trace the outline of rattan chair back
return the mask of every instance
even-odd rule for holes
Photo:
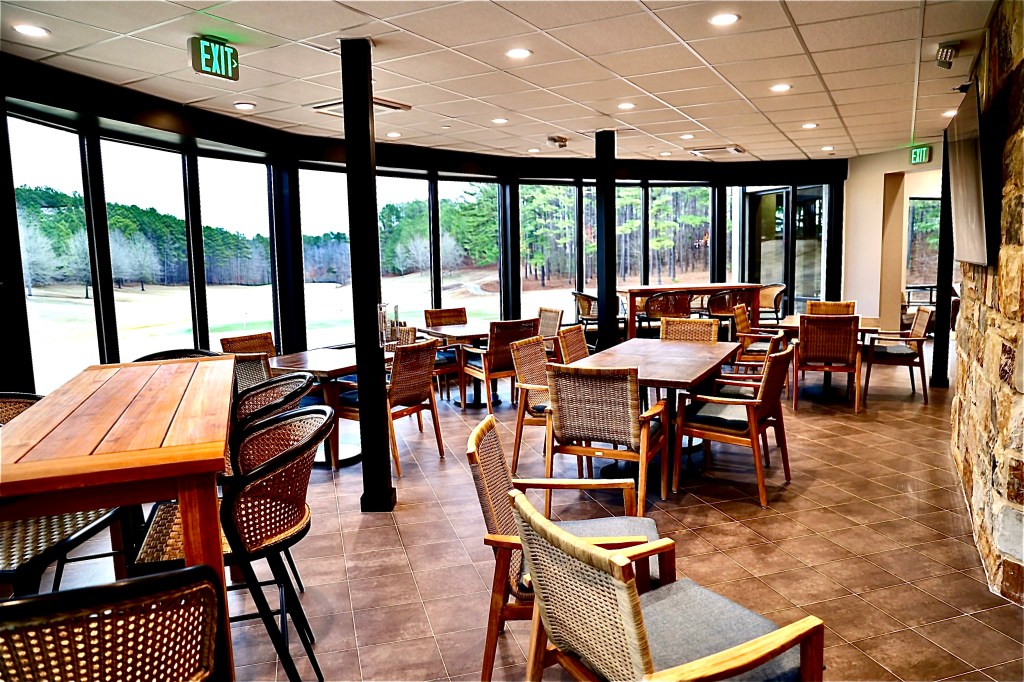
[[[546,367],[555,438],[561,443],[588,441],[624,446],[638,453],[641,439],[638,368],[589,368],[550,364]]]
[[[708,313],[714,315],[733,315],[733,310],[732,297],[730,293],[726,292],[721,292],[708,296],[706,304]]]
[[[391,372],[391,381],[388,391],[388,397],[392,408],[399,406],[408,407],[419,405],[430,399],[433,389],[433,374],[436,355],[440,340],[433,339],[406,345],[400,345],[396,348]]]
[[[564,312],[562,309],[540,307],[538,316],[539,318],[539,326],[538,333],[543,337],[555,336],[560,328]]]
[[[762,286],[759,292],[759,307],[763,309],[773,309],[778,310],[778,303],[781,303],[780,295],[785,291],[787,285],[780,283],[775,283]]]
[[[925,338],[934,313],[933,309],[918,306],[910,330],[910,337],[915,338]],[[906,344],[916,352],[918,351],[919,342],[915,341],[911,341]]]
[[[777,414],[781,405],[781,398],[786,382],[789,367],[794,355],[794,346],[789,346],[784,350],[774,353],[770,347],[766,360],[761,383],[756,396],[760,403],[755,409],[755,413],[759,419]],[[770,343],[775,344],[777,338],[773,338]]]
[[[0,392],[0,427],[6,424],[43,398],[43,396],[29,393],[11,392]]]
[[[241,392],[271,378],[271,373],[268,354],[262,353],[236,353],[234,369],[236,392]]]
[[[801,365],[808,363],[828,363],[840,365],[853,365],[856,361],[859,343],[859,331],[860,317],[856,315],[815,315],[801,315],[799,337]]]
[[[598,298],[592,295],[581,292],[574,291],[573,294],[577,309],[578,319],[597,319],[598,315]]]
[[[467,323],[467,317],[466,308],[435,309],[424,310],[424,315],[426,326],[429,327],[453,325],[462,325]]]
[[[547,386],[546,371],[547,355],[542,335],[510,343],[510,348],[516,373],[516,381],[521,384],[525,384]],[[532,406],[546,404],[548,400],[548,390],[532,389],[527,392],[526,401],[526,408],[532,411]]]
[[[146,362],[196,358],[220,356],[222,353],[200,349],[193,349],[174,349],[156,352],[138,358],[133,362]]]
[[[232,337],[225,337],[220,340],[222,350],[226,353],[265,353],[269,357],[274,357],[277,353],[274,343],[272,334],[268,332]]]
[[[662,319],[661,323],[660,338],[666,340],[713,342],[718,341],[719,319],[679,318],[667,317]]]
[[[589,356],[590,352],[586,340],[585,332],[582,325],[574,325],[560,330],[557,335],[559,340],[562,362],[568,364]]]
[[[490,323],[487,354],[491,373],[514,371],[514,367],[510,347],[511,342],[522,340],[537,335],[539,327],[539,318],[532,318],[519,320],[495,321]]]
[[[738,304],[732,308],[731,312],[733,317],[736,334],[751,334],[751,328],[747,306],[744,304]],[[749,337],[737,336],[744,350],[745,350],[755,341]]]
[[[397,329],[397,341],[398,345],[409,345],[416,342],[417,328],[408,326],[399,326]]]
[[[851,315],[855,313],[856,301],[806,301],[806,314],[815,315]]]
[[[98,586],[37,595],[0,604],[0,680],[74,680],[78,682],[105,682],[109,680],[159,680],[167,682],[193,682],[214,679],[217,654],[218,628],[223,608],[218,579],[210,566],[196,566],[176,571]]]
[[[269,379],[253,386],[235,395],[233,410],[235,421],[235,428],[243,428],[253,422],[299,407],[302,398],[310,392],[314,384],[314,375],[304,372],[294,372]]]
[[[533,586],[535,602],[548,638],[560,651],[575,654],[602,680],[639,680],[652,673],[654,669],[632,564],[622,556],[583,541],[547,520],[518,490],[508,494],[514,499],[513,513]]]
[[[685,318],[690,316],[692,312],[691,301],[691,295],[685,292],[669,291],[655,294],[647,299],[644,305],[645,314],[650,319],[661,319],[667,317]]]

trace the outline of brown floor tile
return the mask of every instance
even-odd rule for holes
[[[830,506],[831,510],[848,518],[855,523],[860,524],[869,524],[893,520],[900,518],[897,514],[866,501],[863,500],[840,505]]]
[[[235,666],[245,666],[276,661],[276,651],[263,624],[257,620],[256,624],[231,627],[233,657]]]
[[[770,540],[776,540],[811,535],[814,531],[786,516],[780,515],[744,521],[744,525]]]
[[[818,534],[781,540],[774,543],[779,547],[805,564],[812,566],[855,556],[849,551]]]
[[[775,545],[770,543],[756,545],[728,550],[724,553],[752,574],[756,576],[761,576],[801,567],[804,566],[801,562]]]
[[[436,640],[448,675],[453,678],[471,673],[476,673],[472,679],[479,680],[483,656],[486,628],[481,628],[437,635]],[[525,666],[525,656],[513,637],[506,633],[499,636],[494,666],[497,671],[514,665]],[[525,667],[521,670],[525,676]],[[497,675],[493,679],[501,679]]]
[[[764,543],[766,539],[746,526],[738,522],[720,524],[694,529],[694,533],[718,549],[727,549],[754,544]]]
[[[720,551],[707,554],[677,558],[676,562],[677,570],[682,571],[685,576],[704,586],[727,581],[752,577],[750,573],[728,556]]]
[[[361,678],[358,652],[354,649],[341,651],[317,652],[317,659],[326,680],[333,682],[359,682]],[[315,679],[313,671],[305,655],[293,657],[301,679]],[[287,680],[286,674],[279,662],[277,668],[277,680]],[[319,646],[319,639],[316,645]]]
[[[405,604],[415,603],[421,600],[420,594],[411,572],[409,573],[400,573],[349,581],[349,587],[353,610],[360,610]]]
[[[834,530],[851,526],[856,524],[846,517],[835,512],[828,508],[820,508],[791,512],[787,512],[785,515],[816,532]]]
[[[905,545],[915,545],[944,539],[946,536],[939,532],[908,519],[897,519],[891,521],[868,524],[869,528]]]
[[[866,554],[899,548],[900,544],[864,526],[856,526],[832,531],[821,533],[824,537],[856,554]]]
[[[823,679],[827,681],[844,682],[862,681],[867,682],[885,682],[899,680],[894,676],[850,643],[826,649],[825,654],[825,667]]]
[[[981,560],[978,551],[972,542],[968,545],[958,539],[948,538],[938,541],[913,546],[915,550],[928,557],[959,570],[980,566]]]
[[[677,557],[693,556],[699,554],[704,554],[715,551],[715,547],[703,539],[690,530],[684,530],[663,535],[674,540],[676,544],[676,553]]]
[[[1018,682],[1024,678],[1024,658],[1019,660],[988,668],[982,671],[992,679],[998,682]]]
[[[966,672],[972,669],[968,664],[911,630],[897,632],[856,642],[855,646],[903,680],[910,681],[939,680]]]
[[[967,613],[994,608],[1008,604],[1007,600],[1000,596],[992,593],[985,584],[980,583],[960,573],[956,573],[948,576],[919,580],[913,583],[919,588],[949,604]]]
[[[942,508],[948,510],[961,511],[966,509],[966,505],[962,491],[953,491],[942,488],[937,488],[929,490],[917,491],[910,494],[928,503]]]
[[[933,484],[915,477],[901,473],[877,477],[873,477],[874,481],[900,492],[904,493],[935,488]]]
[[[344,562],[337,556],[329,556],[306,559],[296,559],[295,563],[304,585],[320,585],[347,580],[347,574]]]
[[[980,624],[974,619],[967,615],[915,628],[916,632],[927,638],[976,668],[983,668],[1008,662],[1024,656],[1024,647],[1018,642],[989,627]]]
[[[860,594],[862,599],[866,600],[908,626],[913,627],[958,616],[962,612],[910,584],[904,584]]]
[[[266,662],[257,664],[238,666],[235,667],[235,682],[276,682],[277,666],[276,662]],[[357,677],[352,679],[358,680],[358,670]]]
[[[307,585],[304,592],[299,595],[300,601],[307,616],[311,618],[317,616],[345,613],[351,611],[351,600],[348,582],[340,582],[321,585]],[[276,605],[276,595],[270,598],[272,607]]]
[[[909,548],[902,548],[866,555],[868,560],[904,580],[909,581],[950,573],[951,568],[933,560]]]
[[[420,639],[359,648],[358,655],[364,681],[379,680],[396,681],[419,680],[434,680],[447,677],[447,673],[434,637],[425,637]]]
[[[461,540],[441,543],[409,547],[405,550],[413,571],[422,571],[451,566],[470,564],[472,561]],[[472,543],[475,547],[478,543]]]
[[[428,600],[423,602],[432,631],[436,635],[470,629],[466,626],[486,624],[488,616],[490,601],[490,592],[478,592],[472,594]]]
[[[808,567],[762,576],[764,582],[795,604],[800,606],[848,595],[851,593],[837,583]]]
[[[409,640],[430,636],[431,629],[422,603],[417,603],[398,605],[353,612],[357,645],[361,648],[372,645]]]
[[[423,599],[443,598],[489,590],[492,583],[490,575],[486,582],[481,579],[474,565],[463,565],[412,573],[416,584]]]
[[[396,525],[392,513],[378,512],[365,513],[358,511],[340,512],[340,518],[343,530],[355,530]]]
[[[383,526],[383,527],[363,529],[342,532],[345,554],[349,556],[364,552],[402,547],[402,542],[397,527],[393,526]]]
[[[724,523],[731,523],[733,519],[708,504],[691,506],[670,510],[668,513],[685,527],[690,529]]]
[[[319,535],[310,535],[290,548],[294,560],[332,556],[340,556],[343,552],[342,536],[339,532]]]
[[[459,538],[452,525],[447,519],[423,523],[402,525],[398,527],[402,542],[406,547],[458,540]]]
[[[972,613],[973,617],[1019,642],[1024,643],[1024,610],[1014,604],[1007,605],[983,611]]]
[[[742,580],[719,583],[713,587],[713,591],[756,612],[765,613],[791,608],[793,604],[758,578],[748,578]]]
[[[972,527],[968,518],[961,514],[943,510],[935,512],[918,515],[914,515],[914,520],[919,523],[943,533],[949,536],[956,536],[972,534]]]
[[[401,548],[395,548],[363,553],[345,557],[347,574],[350,580],[354,580],[391,574],[411,572],[411,567],[405,551]]]
[[[831,485],[823,485],[803,492],[804,496],[823,505],[835,505],[860,501],[858,496],[840,489]]]
[[[854,557],[848,559],[816,565],[814,569],[830,578],[855,593],[859,593],[900,584],[904,581],[872,563],[861,557]]]
[[[834,631],[846,640],[851,642],[904,629],[903,624],[856,596],[848,596],[802,606],[805,611],[820,618]]]
[[[879,498],[872,500],[874,504],[907,517],[913,517],[926,514],[945,511],[938,507],[931,505],[908,494],[901,494],[888,497]]]

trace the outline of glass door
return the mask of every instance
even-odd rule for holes
[[[794,312],[801,313],[805,310],[807,300],[822,300],[824,291],[824,263],[823,256],[826,245],[824,241],[827,230],[827,187],[821,185],[797,187],[794,205],[793,272]]]
[[[767,190],[749,192],[747,196],[747,234],[749,242],[747,268],[747,281],[761,284],[783,283],[787,285],[784,307],[786,311],[790,310],[789,300],[792,287],[788,280],[789,270],[787,258],[787,214],[791,196],[790,188],[780,188]]]

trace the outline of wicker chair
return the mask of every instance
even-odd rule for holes
[[[540,680],[545,664],[559,663],[572,678],[582,680],[717,680],[752,672],[742,679],[767,680],[822,680],[825,625],[817,617],[809,616],[781,629],[769,620],[689,580],[667,576],[662,586],[641,596],[633,562],[653,555],[674,557],[674,541],[668,538],[627,548],[607,549],[585,541],[551,523],[534,508],[522,492],[513,491],[513,514],[534,588],[536,606],[528,649],[527,680]]]
[[[813,300],[806,302],[806,314],[813,315],[854,315],[857,301],[821,301]]]
[[[282,608],[291,618],[317,678],[322,682],[324,678],[312,647],[315,638],[282,559],[283,550],[299,542],[310,530],[311,514],[306,497],[315,454],[333,426],[333,413],[329,407],[317,406],[285,412],[253,424],[247,429],[236,453],[232,452],[234,476],[222,479],[223,498],[219,507],[226,564],[238,567],[244,577],[246,587],[256,606],[257,614],[232,616],[232,622],[258,618],[262,619],[289,680],[299,682],[300,677],[289,649],[284,627],[279,628],[253,566],[254,561],[265,558],[273,576],[272,584],[278,588]],[[154,506],[134,568],[140,572],[165,570],[181,564],[184,555],[180,513],[176,501]]]
[[[575,325],[559,330],[557,336],[559,341],[561,360],[563,364],[570,364],[574,362],[590,355],[590,349],[586,342],[585,331],[583,325]]]
[[[639,463],[637,515],[643,516],[647,491],[648,465],[655,455],[661,455],[661,498],[666,500],[668,491],[668,446],[665,401],[660,401],[641,415],[638,374],[637,368],[588,368],[548,364],[547,379],[551,405],[546,413],[546,477],[552,477],[554,469],[554,454],[590,457],[602,457]],[[545,513],[550,515],[551,495],[548,491],[545,504]],[[613,446],[593,446],[594,442]]]
[[[444,452],[436,401],[433,390],[434,360],[439,342],[435,339],[396,347],[392,365],[390,382],[387,388],[387,407],[390,443],[397,474],[400,478],[402,473],[394,425],[394,419],[416,414],[419,431],[423,431],[422,411],[428,410],[432,417],[439,455],[444,458]],[[340,394],[338,418],[358,421],[361,414],[358,389]]]
[[[518,394],[518,406],[511,469],[513,476],[517,471],[524,425],[542,426],[546,424],[545,412],[548,401],[548,391],[545,368],[547,361],[545,341],[540,335],[511,343],[510,348],[516,373],[516,387]]]
[[[769,341],[778,331],[770,328],[754,328],[750,326],[748,311],[745,304],[740,304],[733,307],[732,312],[736,339],[741,344],[741,348],[737,356],[736,360],[740,362],[757,361],[763,361],[768,348]]]
[[[755,398],[747,398],[698,395],[689,397],[690,403],[677,409],[676,472],[673,477],[673,488],[678,490],[678,473],[680,466],[682,436],[703,438],[705,456],[710,455],[710,441],[750,447],[753,453],[760,503],[763,509],[768,507],[762,459],[766,465],[770,464],[767,447],[762,451],[759,439],[768,427],[773,429],[781,452],[786,482],[790,481],[791,477],[781,402],[781,394],[793,355],[793,346],[769,356]]]
[[[271,373],[268,353],[235,353],[235,387],[236,393],[241,392],[271,378]]]
[[[650,330],[652,321],[660,322],[663,318],[669,317],[680,318],[688,318],[692,315],[691,298],[690,293],[675,291],[667,291],[658,293],[647,298],[644,304],[644,318]]]
[[[467,315],[466,308],[431,309],[424,310],[424,315],[426,326],[429,327],[453,325],[463,325],[467,323]]]
[[[597,324],[598,320],[598,297],[578,291],[573,291],[573,295],[576,306],[577,318],[577,322],[583,326],[584,331],[592,324]]]
[[[781,316],[782,304],[785,291],[787,285],[780,283],[763,285],[759,292],[759,312],[761,317],[769,313],[773,315],[777,325],[781,320]]]
[[[176,349],[161,351],[150,354],[138,358],[133,362],[141,362],[160,361],[218,356],[222,353],[200,349],[190,349]]]
[[[232,337],[225,337],[220,340],[222,350],[226,353],[265,353],[270,357],[276,356],[277,352],[271,332],[264,332],[255,334]]]
[[[863,401],[866,406],[872,367],[875,364],[906,366],[909,370],[912,393],[916,392],[914,376],[914,367],[920,368],[924,404],[928,405],[928,394],[923,345],[927,338],[927,330],[932,321],[934,310],[918,306],[910,330],[906,331],[883,331],[876,335],[871,336],[865,353],[866,371],[863,390],[864,396]]]
[[[859,315],[833,315],[815,314],[801,316],[799,338],[793,344],[796,348],[794,363],[795,385],[793,391],[793,410],[798,410],[799,389],[803,371],[816,371],[834,373],[846,373],[848,377],[847,389],[848,395],[854,387],[854,411],[859,414],[861,406],[861,380],[862,346],[859,340]]]
[[[767,352],[762,361],[740,362],[733,362],[731,366],[732,372],[723,372],[722,376],[715,379],[719,395],[730,397],[736,397],[751,398],[755,397],[770,356],[782,350],[786,344],[786,337],[785,332],[781,331],[769,339]],[[789,386],[789,379],[787,374],[787,389]]]
[[[462,411],[466,410],[466,376],[483,381],[483,388],[487,398],[488,413],[493,414],[492,394],[490,389],[492,380],[515,377],[516,373],[509,347],[511,343],[537,335],[539,327],[539,318],[491,322],[486,349],[473,347],[464,345],[460,347],[459,357],[461,372],[459,378],[460,398],[462,402]],[[515,393],[513,389],[512,398],[515,402]]]
[[[557,355],[559,351],[557,344],[557,334],[561,326],[564,311],[560,309],[540,307],[538,317],[540,321],[538,333],[544,338],[544,343],[545,349],[549,356],[554,356],[557,361],[558,359]]]
[[[661,324],[660,339],[665,340],[691,341],[718,342],[719,319],[704,319],[667,317],[662,319]]]
[[[69,558],[69,553],[105,529],[113,526],[119,519],[117,509],[99,509],[23,519],[0,521],[0,583],[9,584],[15,596],[38,593],[43,576],[48,566],[56,562],[52,591],[59,589],[66,563],[122,555],[117,549],[120,545],[119,527],[112,528],[111,539],[116,551],[73,558]],[[24,393],[0,393],[0,428],[40,400],[42,396]]]
[[[633,480],[512,479],[497,431],[497,420],[489,415],[473,430],[468,442],[468,459],[487,529],[483,543],[492,547],[496,558],[481,678],[490,681],[499,637],[507,620],[527,620],[532,616],[533,592],[523,570],[522,556],[512,515],[511,499],[508,494],[512,489],[603,490],[622,490],[626,516],[559,522],[560,526],[578,535],[591,538],[604,546],[623,546],[658,540],[658,531],[655,520],[633,516],[636,499]],[[673,562],[669,561],[662,572],[656,564],[648,571],[656,579],[663,575],[674,577],[675,570]]]
[[[451,398],[450,382],[452,378],[461,375],[458,353],[459,345],[453,344],[445,346],[439,346],[436,356],[434,373],[439,383],[439,396],[442,378],[445,391],[446,400]],[[432,309],[424,311],[426,327],[462,324],[467,324],[466,308],[452,308],[450,309]]]
[[[232,427],[232,450],[237,448],[236,438],[241,436],[249,425],[255,422],[289,410],[298,408],[302,399],[311,391],[314,384],[314,375],[304,372],[294,372],[269,379],[242,391],[235,396],[233,403],[234,423]]]
[[[105,682],[109,680],[159,680],[167,682],[192,682],[219,679],[225,674],[224,633],[217,632],[223,608],[219,579],[209,566],[197,566],[172,572],[54,594],[36,596],[0,604],[0,680],[74,680],[78,682]]]

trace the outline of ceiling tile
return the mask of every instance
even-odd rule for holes
[[[293,40],[299,40],[324,34],[327,30],[339,30],[365,23],[369,20],[366,15],[334,2],[322,2],[306,0],[290,0],[286,3],[266,0],[236,0],[208,9],[207,13],[245,26]]]
[[[499,1],[499,5],[541,29],[548,29],[597,21],[641,12],[642,8],[636,2],[616,1],[602,1],[582,0],[571,2],[555,2],[517,1]]]
[[[809,50],[815,52],[914,39],[918,36],[920,12],[917,8],[876,15],[844,19],[801,26],[799,30]]]
[[[223,38],[236,48],[242,56],[252,52],[268,49],[285,43],[282,38],[256,30],[246,28],[225,20],[202,13],[191,13],[172,21],[137,32],[134,36],[179,49],[186,49],[188,38],[205,35]]]
[[[295,43],[290,43],[259,52],[240,56],[243,67],[249,65],[269,71],[298,78],[304,78],[337,71],[339,66],[338,56],[319,49]],[[244,78],[244,68],[239,74]]]
[[[688,41],[726,35],[733,35],[789,26],[789,21],[779,2],[775,0],[749,0],[741,2],[716,0],[711,2],[700,2],[670,9],[656,10],[657,15],[663,20],[684,40]],[[716,26],[709,23],[709,18],[724,12],[734,12],[742,19],[731,26]]]
[[[821,107],[810,107],[803,109],[785,110],[766,112],[767,117],[771,120],[779,123],[796,122],[817,122],[821,125],[825,125],[831,121],[839,125],[838,115],[831,105]]]
[[[770,97],[752,99],[754,105],[764,112],[787,110],[803,110],[813,107],[825,107],[831,104],[828,95],[822,91],[817,93],[797,94],[788,93]]]
[[[149,73],[119,66],[76,57],[69,55],[56,55],[45,62],[48,64],[63,69],[109,82],[120,84],[152,77]],[[6,44],[3,49],[6,53]]]
[[[966,81],[970,73],[970,67],[974,59],[973,55],[968,55],[954,58],[951,70],[938,67],[937,62],[932,59],[921,62],[920,71],[920,80],[932,80],[945,77],[959,77]]]
[[[426,11],[434,8],[453,3],[447,0],[435,1],[429,0],[347,0],[343,4],[351,8],[377,18],[386,19],[420,11]]]
[[[568,27],[550,30],[552,36],[586,55],[599,55],[669,44],[675,42],[675,38],[651,17],[645,14],[634,14]]]
[[[840,113],[843,117],[865,115],[870,114],[890,112],[909,112],[913,106],[913,98],[899,98],[837,105]]]
[[[390,71],[426,82],[437,81],[485,73],[491,70],[487,66],[450,50],[440,50],[426,55],[415,55],[385,62],[383,65]]]
[[[487,73],[455,79],[435,82],[438,86],[466,96],[477,97],[530,90],[534,87],[526,81],[503,72],[494,71]]]
[[[752,135],[781,135],[777,127],[769,123],[761,123],[750,125],[741,125],[715,126],[714,131],[718,134],[730,139]]]
[[[497,5],[485,2],[460,2],[392,19],[391,23],[417,35],[445,46],[451,47],[533,32],[534,27]]]
[[[71,55],[107,63],[121,64],[154,74],[161,74],[176,70],[189,65],[189,57],[184,49],[175,49],[162,45],[130,37],[120,37],[115,39],[92,45],[73,51]]]
[[[613,116],[625,124],[635,127],[644,126],[648,124],[674,122],[678,122],[681,117],[679,112],[674,109],[666,108],[635,112],[617,112]]]
[[[566,99],[546,90],[537,89],[527,91],[501,94],[490,96],[480,97],[485,101],[499,107],[517,111],[526,111],[548,107],[553,107],[568,103]]]
[[[290,133],[316,136],[320,137],[334,133],[338,133],[343,131],[343,122],[339,119],[337,124],[334,128],[317,126],[301,125],[287,128]]]
[[[419,84],[407,87],[384,90],[375,89],[375,93],[386,99],[392,100],[408,104],[412,106],[417,106],[462,100],[463,96],[443,88],[425,84]]]
[[[734,101],[739,100],[740,96],[729,86],[721,85],[718,86],[680,90],[659,94],[660,98],[673,106],[687,106]]]
[[[639,87],[652,93],[664,93],[682,90],[701,88],[706,90],[710,90],[709,86],[721,86],[724,80],[712,69],[704,67],[691,68],[674,70],[640,76],[632,76],[627,79]],[[737,96],[733,90],[733,97]]]
[[[832,93],[834,101],[838,104],[846,104],[879,100],[893,98],[905,98],[914,96],[914,82],[839,90]]]
[[[968,2],[954,2],[934,4],[929,4],[925,8],[923,36],[932,36],[950,33],[954,33],[984,28],[993,4],[990,0],[973,0]]]
[[[851,17],[887,12],[895,10],[916,8],[919,4],[919,0],[904,0],[848,0],[823,2],[819,0],[788,0],[787,5],[791,13],[798,24],[803,24],[841,19]]]
[[[289,81],[288,77],[254,68],[247,68],[241,71],[239,81],[231,81],[197,73],[189,65],[182,69],[165,74],[165,77],[195,83],[201,85],[211,84],[215,87],[234,92],[241,92]],[[341,82],[336,79],[335,87]]]
[[[338,98],[340,94],[340,88],[332,88],[306,81],[298,80],[292,80],[287,82],[251,90],[246,93],[304,105]]]
[[[0,40],[0,52],[32,60],[41,60],[45,58],[57,54],[49,50],[42,49],[32,46],[9,42],[4,40]]]
[[[550,88],[554,92],[577,102],[591,102],[630,97],[638,97],[643,93],[632,84],[622,79],[613,79],[602,81]]]
[[[504,109],[479,100],[469,99],[463,99],[449,102],[421,105],[422,109],[445,116],[460,118],[466,118],[473,115],[484,115],[491,118],[503,116],[507,113]]]
[[[803,50],[793,30],[789,28],[784,28],[753,33],[705,39],[691,42],[690,46],[709,62],[715,65],[741,61],[758,60],[790,55],[802,54]],[[759,79],[765,77],[758,74]]]
[[[781,80],[814,74],[814,68],[807,56],[797,55],[752,61],[740,61],[733,63],[716,65],[715,69],[731,82],[735,84],[762,81],[767,79]]]
[[[505,70],[525,66],[530,66],[568,60],[578,57],[578,53],[543,33],[532,33],[462,46],[457,51],[499,69]],[[528,49],[533,53],[525,59],[513,59],[504,54],[512,48]]]
[[[565,104],[557,106],[526,110],[525,113],[541,120],[545,120],[555,122],[581,118],[594,115],[596,112],[592,108],[577,104]]]
[[[22,44],[32,48],[56,52],[66,51],[115,37],[117,33],[96,28],[89,27],[73,22],[12,5],[5,4],[2,11],[3,19],[0,23],[0,37],[5,43]],[[32,38],[14,31],[13,26],[22,23],[46,28],[51,34],[41,38]]]
[[[918,95],[921,96],[947,94],[951,92],[956,88],[966,82],[964,78],[955,76],[928,80],[923,80],[919,83],[918,90]]]
[[[93,0],[86,2],[23,1],[14,3],[43,13],[59,17],[87,25],[121,33],[127,33],[190,13],[190,9],[164,0],[132,1],[119,1]]]
[[[818,92],[823,92],[824,88],[817,76],[798,76],[787,78],[745,82],[736,86],[738,90],[748,97],[754,98],[773,97],[787,97],[797,94],[802,94]],[[792,90],[786,93],[772,93],[771,86],[784,82],[792,86]]]
[[[731,117],[735,115],[748,115],[754,113],[754,109],[748,102],[740,100],[729,102],[680,107],[682,111],[694,119],[701,120],[718,117]]]
[[[818,52],[811,55],[822,74],[844,71],[868,69],[885,66],[914,63],[917,44],[915,40],[900,41],[867,46]]]
[[[375,115],[375,121],[383,124],[407,127],[417,125],[433,126],[435,130],[439,129],[440,122],[448,123],[448,118],[419,108],[415,108],[410,110],[390,111],[383,112]]]
[[[508,72],[541,87],[552,87],[612,79],[614,74],[588,59],[578,59],[546,65],[533,66],[511,69]]]
[[[926,37],[922,39],[920,56],[922,61],[934,61],[940,44],[944,42],[950,42],[955,41],[959,42],[958,53],[959,58],[969,57],[978,53],[984,41],[984,35],[982,31],[976,30]]]
[[[833,91],[844,89],[913,82],[915,75],[915,69],[913,64],[899,64],[899,65],[833,73],[823,75],[826,85]]]
[[[751,114],[729,115],[709,118],[701,121],[702,124],[716,131],[720,129],[741,126],[750,126],[762,124],[770,124],[769,120],[761,113],[749,113]]]
[[[246,117],[253,116],[261,116],[269,112],[291,108],[291,104],[257,96],[248,96],[240,97],[236,94],[232,93],[197,102],[195,106]],[[256,103],[257,107],[252,112],[241,113],[233,107],[233,103],[242,99]]]
[[[162,77],[156,77],[133,82],[124,86],[129,88],[174,101],[188,103],[224,96],[223,90],[203,85]]]
[[[334,30],[318,35],[311,36],[300,41],[330,51],[338,51],[338,40],[345,38],[371,38],[376,45],[391,34],[403,33],[401,30],[385,22],[371,19],[364,23],[339,30]]]
[[[867,126],[880,126],[888,124],[900,124],[909,127],[911,120],[911,114],[908,106],[906,109],[902,111],[853,115],[844,115],[843,119],[847,126],[851,131],[856,128]]]
[[[629,77],[702,66],[700,59],[687,47],[676,43],[594,56],[594,60],[619,75]]]
[[[272,111],[266,111],[261,114],[267,118],[288,122],[296,124],[305,124],[321,126],[326,125],[328,121],[343,120],[334,115],[319,112],[310,108],[296,107],[285,107],[287,108],[276,109]]]

